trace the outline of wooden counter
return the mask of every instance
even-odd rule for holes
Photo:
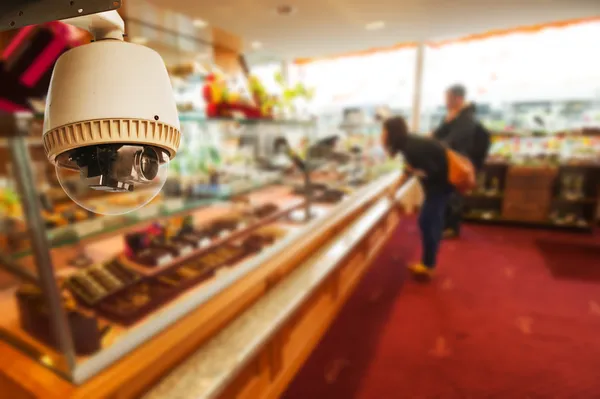
[[[278,397],[309,354],[399,221],[398,199],[411,202],[416,182],[412,180],[394,194],[390,188],[399,175],[395,174],[384,177],[361,190],[341,206],[336,207],[324,220],[315,220],[306,227],[307,232],[254,270],[96,376],[79,386],[74,385],[2,342],[0,348],[3,365],[0,375],[0,392],[10,398],[133,398],[145,394],[148,398],[257,397]]]

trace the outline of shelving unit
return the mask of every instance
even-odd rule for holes
[[[517,224],[589,232],[596,226],[600,199],[600,130],[593,128],[551,133],[541,132],[497,132],[492,134],[492,145],[488,162],[477,178],[478,188],[472,193],[465,196],[464,218],[469,221],[489,223]],[[490,189],[494,191],[493,195],[489,195]]]
[[[481,173],[486,175],[486,185],[494,178],[499,180],[498,193],[489,195],[484,192],[474,192],[465,196],[464,220],[474,222],[511,224],[561,229],[585,232],[591,232],[596,224],[597,217],[596,213],[600,199],[600,165],[562,165],[555,168],[555,177],[551,178],[552,182],[545,194],[543,189],[539,194],[547,198],[549,208],[547,212],[542,211],[544,217],[536,217],[532,220],[526,217],[512,217],[507,214],[506,204],[507,176],[510,169],[519,167],[506,164],[488,164]],[[569,198],[564,195],[565,188],[560,185],[568,175],[580,176],[583,182],[581,198]],[[516,188],[520,193],[520,206],[528,204],[533,209],[540,211],[540,199],[527,190],[527,187]]]

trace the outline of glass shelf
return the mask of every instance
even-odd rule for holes
[[[237,123],[241,125],[258,125],[263,124],[267,125],[288,126],[314,126],[317,122],[310,120],[295,120],[273,119],[244,119],[220,117],[221,118],[207,118],[204,114],[200,112],[187,111],[179,113],[179,118],[181,122],[215,123],[226,122]]]
[[[232,188],[225,185],[215,186],[219,188],[213,191],[210,198],[195,199],[175,198],[166,198],[159,203],[149,204],[131,213],[115,216],[103,216],[47,230],[47,234],[52,248],[58,248],[64,246],[74,245],[82,241],[87,241],[111,233],[130,228],[143,223],[176,216],[180,216],[203,207],[227,201],[236,196],[243,195],[275,183],[277,182],[270,182],[266,183],[254,183],[241,187]],[[20,258],[33,254],[29,248],[11,255],[15,258]]]

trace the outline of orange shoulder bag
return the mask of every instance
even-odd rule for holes
[[[446,154],[448,166],[448,180],[461,194],[474,188],[476,184],[475,171],[473,164],[468,158],[450,149],[446,149]]]

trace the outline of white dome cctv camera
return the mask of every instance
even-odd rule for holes
[[[123,41],[124,23],[116,11],[70,19],[64,22],[87,29],[95,35],[95,41],[68,51],[58,59],[52,76],[47,99],[43,132],[43,145],[49,161],[55,165],[59,182],[71,199],[81,206],[93,212],[107,214],[120,214],[132,211],[146,204],[156,196],[164,184],[167,176],[169,162],[176,154],[180,141],[180,124],[169,77],[162,58],[153,49]],[[137,194],[129,195],[133,190]]]

